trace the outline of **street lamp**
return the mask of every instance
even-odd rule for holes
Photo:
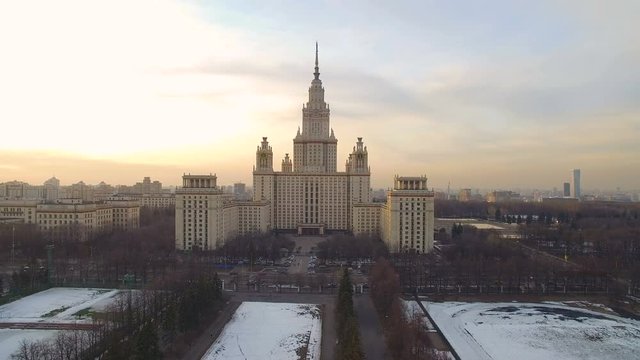
[[[12,225],[12,245],[11,258],[11,262],[12,266],[14,265],[15,251],[15,225]]]

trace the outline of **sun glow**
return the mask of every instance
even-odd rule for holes
[[[235,97],[238,88],[252,88],[251,79],[243,82],[221,75],[204,76],[174,69],[190,69],[207,60],[228,61],[247,55],[245,51],[234,46],[234,34],[203,22],[189,6],[171,1],[114,1],[106,2],[68,1],[42,2],[36,7],[30,2],[13,2],[0,5],[0,41],[3,45],[3,55],[0,59],[0,92],[3,102],[0,112],[5,133],[15,133],[21,136],[4,137],[0,147],[7,149],[35,149],[73,153],[96,157],[123,156],[133,153],[204,143],[227,143],[232,135],[245,131],[252,114],[250,109],[262,107],[260,98],[248,96],[241,99]],[[238,106],[241,100],[245,106]]]

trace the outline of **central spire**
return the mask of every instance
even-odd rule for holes
[[[319,71],[318,60],[318,43],[316,40],[316,45],[315,62],[315,71],[314,73],[315,79],[319,79],[319,75],[320,75]]]

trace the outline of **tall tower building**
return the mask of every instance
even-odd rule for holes
[[[388,193],[387,204],[373,203],[370,182],[369,154],[362,137],[358,138],[345,163],[345,171],[337,171],[337,140],[330,123],[330,109],[325,100],[325,90],[320,79],[318,51],[316,42],[314,71],[306,102],[302,108],[302,124],[293,140],[293,154],[285,153],[279,172],[273,168],[274,151],[265,136],[257,148],[253,176],[253,199],[248,201],[227,200],[215,184],[215,176],[183,176],[183,187],[176,190],[176,250],[187,250],[195,248],[213,249],[235,236],[256,232],[278,231],[321,236],[328,231],[341,231],[363,236],[379,236],[389,244],[392,251],[429,252],[433,247],[433,192],[428,190],[426,177],[396,177],[394,189]]]
[[[189,250],[195,248],[203,250],[212,250],[224,242],[222,218],[223,213],[223,193],[216,183],[216,175],[185,175],[183,177],[183,187],[176,189],[175,222],[176,250]]]
[[[330,126],[330,109],[324,98],[324,90],[320,77],[318,59],[318,45],[316,42],[316,49],[314,78],[308,91],[308,99],[307,103],[303,105],[302,114],[303,112],[302,131],[299,128],[294,141],[294,171],[306,173],[312,172],[317,173],[333,173],[337,171],[337,140]]]
[[[570,193],[571,186],[569,182],[564,182],[563,185],[563,197],[571,197],[571,191]]]
[[[434,192],[427,190],[427,176],[409,177],[396,176],[394,180],[394,188],[387,193],[387,204],[383,210],[382,231],[382,238],[387,244],[391,252],[401,252],[414,251],[418,253],[426,253],[432,251],[434,244]]]
[[[572,178],[573,188],[571,189],[573,198],[580,199],[581,195],[581,170],[579,169],[573,169],[572,174]]]
[[[347,231],[352,229],[352,204],[371,203],[370,172],[368,161],[368,151],[360,136],[345,164],[346,168],[344,172],[337,171],[337,139],[330,124],[330,109],[325,100],[325,90],[320,79],[318,52],[318,46],[316,42],[315,65],[311,85],[308,90],[308,99],[302,110],[302,124],[293,140],[293,158],[286,154],[281,164],[281,171],[273,171],[273,152],[265,136],[256,153],[256,164],[253,175],[254,201],[264,201],[270,204],[271,227],[276,230],[295,231],[299,233],[324,234],[325,230],[336,230]]]

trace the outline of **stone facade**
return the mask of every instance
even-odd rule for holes
[[[434,242],[434,193],[427,188],[427,176],[413,177],[404,177],[396,176],[394,180],[394,188],[387,193],[387,201],[381,213],[381,236],[391,252],[401,252],[414,251],[420,253],[426,253],[433,250]]]
[[[252,233],[262,233],[270,230],[269,206],[266,202],[238,201],[234,200],[233,194],[224,193],[221,188],[217,186],[217,175],[192,175],[183,175],[183,186],[176,190],[175,206],[176,238],[176,250],[191,250],[195,248],[203,250],[212,250],[222,246],[227,239]]]
[[[324,98],[325,92],[320,79],[317,48],[314,77],[308,91],[308,100],[302,109],[302,129],[299,128],[293,140],[293,157],[285,154],[279,171],[273,170],[274,153],[266,136],[257,147],[253,177],[253,200],[241,202],[224,199],[223,193],[215,184],[215,176],[202,176],[184,175],[182,188],[176,190],[176,249],[189,250],[196,246],[202,249],[215,249],[229,239],[252,232],[281,231],[322,235],[329,231],[351,232],[357,235],[378,236],[385,240],[393,251],[430,251],[433,247],[433,193],[427,190],[425,177],[412,178],[396,177],[394,188],[387,194],[387,204],[372,202],[367,148],[359,136],[346,162],[344,172],[337,171],[337,139],[330,125],[330,109]]]
[[[140,206],[138,201],[108,201],[96,203],[86,203],[79,199],[69,200],[52,203],[30,200],[8,200],[0,201],[0,221],[34,224],[50,239],[65,238],[71,240],[85,241],[98,234],[109,233],[115,230],[131,230],[139,227]]]

